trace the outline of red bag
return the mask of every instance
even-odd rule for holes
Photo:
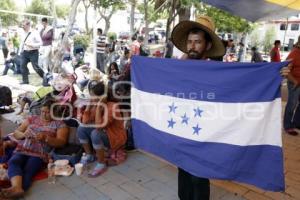
[[[125,161],[127,157],[126,151],[122,148],[117,150],[112,151],[114,150],[109,150],[108,153],[106,160],[107,167],[108,166],[115,166]]]

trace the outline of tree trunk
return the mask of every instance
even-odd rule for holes
[[[106,36],[110,27],[110,18],[112,17],[104,17],[105,22],[105,26],[104,33]]]
[[[66,29],[64,37],[63,36],[62,46],[64,50],[68,47],[68,37],[73,27],[75,20],[77,12],[77,8],[79,3],[81,0],[72,0],[72,4],[71,2],[72,7],[70,12],[69,14],[69,18],[68,25]]]
[[[53,21],[52,25],[54,30],[55,30],[57,23],[57,16],[56,11],[55,0],[51,0],[51,5],[52,11]]]
[[[91,3],[89,2],[83,1],[83,3],[85,10],[85,29],[87,34],[89,35],[91,34],[91,30],[89,29],[88,16],[88,11],[91,5]]]
[[[178,9],[179,21],[180,23],[180,21],[189,20],[190,18],[190,8],[182,8],[182,7]]]
[[[144,0],[144,9],[145,13],[144,17],[145,23],[145,33],[144,44],[146,45],[148,44],[149,34],[149,26],[148,11],[148,0]]]
[[[89,32],[88,19],[88,7],[85,7],[85,27],[87,34]]]
[[[133,35],[135,31],[134,29],[134,25],[135,21],[134,23],[135,10],[136,4],[136,0],[131,0],[131,4],[130,17],[130,33],[131,37]]]
[[[169,11],[169,15],[167,20],[166,29],[166,37],[165,42],[167,42],[169,37],[171,36],[171,25],[177,15],[177,13],[175,13],[176,9],[175,10],[176,4],[176,0],[172,0],[168,6],[170,7]]]
[[[104,19],[105,23],[105,28],[103,32],[105,35],[108,33],[110,26],[110,20],[112,16],[116,11],[114,8],[111,8],[111,10],[109,14],[107,16],[106,13],[106,9],[103,10],[103,13],[99,8],[99,13],[102,18]]]

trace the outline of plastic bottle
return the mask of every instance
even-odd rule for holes
[[[88,158],[86,153],[83,153],[81,158],[80,163],[84,164],[83,165],[83,171],[85,171],[87,167],[87,164]]]
[[[50,184],[54,184],[56,183],[55,170],[55,165],[52,159],[50,159],[47,167],[48,171],[48,183]]]

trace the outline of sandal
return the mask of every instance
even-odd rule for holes
[[[88,174],[88,177],[94,178],[99,176],[104,173],[107,169],[106,165],[101,163],[97,163],[93,170]]]
[[[11,199],[23,197],[24,195],[24,191],[18,192],[14,192],[8,190],[8,189],[4,189],[0,191],[0,198],[7,198],[5,199],[9,198],[7,199],[13,198]]]

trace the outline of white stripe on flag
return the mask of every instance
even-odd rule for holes
[[[164,132],[170,134],[184,138],[201,142],[210,142],[221,143],[244,146],[255,145],[267,145],[282,146],[281,133],[281,99],[278,98],[271,102],[232,103],[215,102],[199,101],[151,93],[145,92],[132,88],[131,93],[132,117],[146,123],[153,128]]]

